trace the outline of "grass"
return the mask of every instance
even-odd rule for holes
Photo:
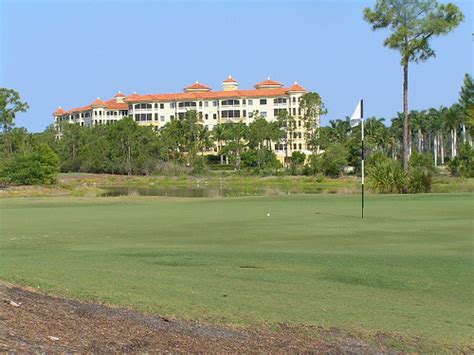
[[[473,302],[473,194],[425,194],[421,195],[372,195],[368,197],[365,220],[360,219],[359,197],[347,195],[311,195],[217,199],[103,198],[45,198],[1,199],[0,204],[0,279],[39,288],[49,293],[124,306],[168,316],[239,325],[273,325],[279,322],[333,327],[370,336],[383,332],[415,341],[397,341],[394,346],[403,349],[467,349],[474,341]]]

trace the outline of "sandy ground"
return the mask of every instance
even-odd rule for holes
[[[148,315],[124,309],[48,296],[31,290],[7,284],[0,283],[0,351],[37,352],[139,352],[159,351],[180,352],[244,352],[248,353],[265,352],[278,352],[359,353],[370,354],[391,352],[386,348],[375,348],[355,337],[343,335],[336,330],[326,330],[316,327],[291,327],[282,323],[277,331],[251,329],[238,329],[182,320],[168,319],[154,315]]]

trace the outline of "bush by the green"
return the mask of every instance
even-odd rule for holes
[[[37,146],[30,152],[21,153],[8,160],[4,163],[0,172],[0,177],[3,182],[16,185],[52,184],[56,182],[57,176],[60,171],[60,163],[58,157],[48,145],[44,144],[41,144]]]

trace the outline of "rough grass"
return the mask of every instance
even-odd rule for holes
[[[255,325],[285,323],[317,325],[370,335],[385,333],[401,337],[393,346],[407,350],[469,349],[474,340],[473,307],[473,194],[425,194],[421,195],[372,195],[368,197],[365,220],[360,220],[359,197],[339,195],[290,196],[218,199],[126,198],[86,198],[4,199],[0,201],[0,279],[35,287],[54,294],[120,305],[173,317],[190,318],[225,324]],[[417,339],[414,346],[402,339]]]

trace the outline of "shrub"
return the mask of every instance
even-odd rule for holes
[[[204,156],[197,156],[192,159],[191,165],[192,167],[192,174],[199,175],[205,173],[208,169],[207,162],[207,158]]]
[[[5,162],[1,170],[0,175],[3,182],[19,185],[52,184],[56,182],[57,176],[60,170],[60,165],[58,157],[48,145],[44,144],[40,144],[34,148],[31,152],[16,155],[15,157]]]
[[[417,152],[413,152],[410,158],[409,165],[409,169],[407,185],[408,190],[410,193],[429,192],[431,191],[433,177],[435,170],[433,162],[433,159],[430,154],[421,154]]]
[[[451,161],[448,164],[450,171],[453,176],[474,177],[474,149],[466,142],[459,150],[459,154]]]
[[[400,162],[385,158],[387,159],[381,159],[367,167],[368,183],[370,188],[381,193],[403,193],[407,180]]]
[[[254,168],[266,169],[279,168],[281,165],[279,161],[278,161],[274,152],[266,148],[262,148],[264,149],[256,150],[252,149],[245,152],[241,154],[241,160],[243,167]],[[260,160],[260,166],[258,165]]]
[[[434,172],[435,169],[434,166],[433,158],[431,154],[422,154],[415,151],[411,154],[409,162],[409,168],[424,168],[430,171]]]
[[[408,191],[411,193],[430,192],[431,190],[433,176],[433,172],[424,167],[415,167],[410,169],[408,175]]]
[[[298,168],[302,165],[303,165],[306,159],[306,155],[304,153],[295,151],[297,152],[293,152],[291,158],[290,171],[292,175],[297,175],[298,173]]]
[[[341,144],[331,144],[325,151],[322,155],[321,160],[321,168],[323,173],[328,176],[335,177],[340,176],[342,168],[348,163],[347,156],[348,158],[348,152],[346,148]]]

